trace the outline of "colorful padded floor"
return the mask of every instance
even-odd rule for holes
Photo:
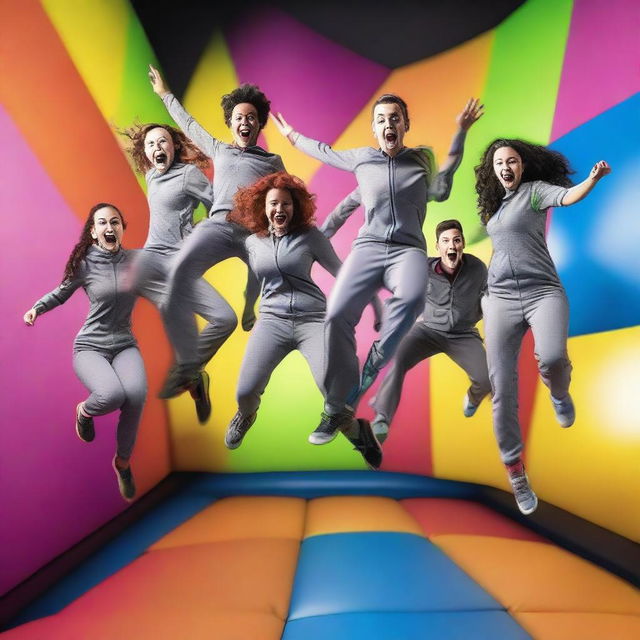
[[[390,497],[370,494],[381,477],[398,474],[373,474],[375,484],[363,487],[360,480],[370,474],[329,474],[338,492],[370,495],[330,495],[317,484],[295,489],[297,476],[302,486],[312,474],[280,474],[285,480],[269,495],[232,495],[234,478],[219,499],[209,478],[192,484],[178,499],[191,507],[167,509],[143,535],[132,536],[128,545],[120,543],[120,570],[90,588],[84,575],[85,592],[57,613],[7,631],[1,638],[111,639],[116,637],[242,640],[359,640],[543,639],[555,640],[616,638],[622,640],[640,637],[640,594],[631,585],[596,566],[556,546],[514,522],[464,497],[464,488],[443,493],[457,497],[409,497],[421,492],[391,486]],[[238,476],[234,482],[238,493],[265,493],[275,486],[259,484],[260,474],[252,474],[256,481]],[[144,538],[144,553],[134,551]]]

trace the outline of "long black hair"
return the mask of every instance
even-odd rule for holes
[[[477,202],[481,220],[485,226],[488,221],[499,208],[504,196],[504,189],[494,172],[493,159],[496,150],[505,147],[512,147],[520,156],[524,166],[522,178],[522,182],[541,180],[556,185],[570,187],[572,183],[568,176],[574,173],[570,166],[569,162],[563,155],[544,146],[534,144],[518,139],[496,139],[487,148],[482,156],[480,164],[475,167]]]
[[[98,203],[91,208],[88,215],[81,232],[79,241],[74,247],[71,252],[65,267],[62,281],[64,282],[73,278],[75,275],[79,265],[85,257],[90,246],[95,242],[91,235],[91,231],[94,225],[94,216],[95,212],[104,207],[109,207],[115,210],[119,215],[122,221],[123,229],[126,229],[126,222],[122,213],[115,205],[108,203]]]

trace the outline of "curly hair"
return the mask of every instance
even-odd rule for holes
[[[496,151],[504,147],[511,147],[519,154],[523,164],[522,182],[528,182],[540,180],[556,185],[569,187],[573,184],[569,177],[574,172],[571,168],[569,162],[563,155],[544,146],[534,144],[518,139],[496,139],[487,148],[482,156],[480,164],[475,167],[477,202],[482,223],[486,225],[489,220],[498,210],[504,196],[504,188],[498,180],[493,167],[493,158]]]
[[[270,102],[257,85],[249,84],[245,83],[228,94],[223,95],[220,103],[223,110],[225,123],[229,127],[231,123],[231,118],[233,110],[238,104],[247,103],[251,104],[255,107],[257,111],[260,130],[264,128],[268,121],[270,110]]]
[[[302,179],[282,171],[265,176],[250,186],[238,190],[234,197],[234,208],[227,216],[227,220],[238,224],[260,236],[267,236],[269,232],[269,224],[265,211],[266,194],[272,189],[284,189],[289,191],[293,202],[293,215],[289,227],[289,231],[303,230],[312,227],[315,220],[314,216],[316,209],[314,194],[309,193]]]
[[[85,257],[88,250],[95,242],[91,235],[91,231],[94,225],[94,215],[100,208],[109,207],[115,210],[120,217],[124,229],[126,229],[127,224],[121,211],[113,204],[101,202],[93,206],[90,210],[81,232],[79,241],[72,250],[65,266],[62,283],[73,278],[81,262]]]
[[[165,129],[171,136],[175,150],[175,157],[174,162],[178,162],[195,165],[202,169],[209,168],[209,158],[181,131],[169,125],[154,123],[143,124],[135,123],[131,128],[119,130],[120,134],[128,138],[130,142],[127,148],[128,153],[132,160],[137,172],[144,175],[152,166],[145,154],[145,138],[150,131],[157,128]]]
[[[406,128],[408,131],[410,123],[407,104],[402,98],[394,94],[384,94],[376,100],[372,106],[371,113],[373,119],[376,106],[383,104],[395,104],[400,107],[405,123]]]

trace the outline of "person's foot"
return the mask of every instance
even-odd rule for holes
[[[353,435],[351,430],[345,430],[344,434],[348,439],[361,454],[368,466],[373,469],[377,469],[381,466],[383,456],[382,449],[372,430],[371,424],[366,419],[357,419],[356,423],[358,426],[357,435]]]
[[[169,371],[166,379],[158,397],[162,399],[167,399],[172,398],[180,394],[198,382],[199,372],[192,369],[194,368],[184,365],[173,365]]]
[[[247,417],[245,417],[238,411],[232,419],[225,434],[225,445],[227,448],[232,450],[238,448],[241,444],[246,434],[255,421],[257,414],[255,413]]]
[[[75,426],[78,437],[85,442],[89,443],[93,441],[95,437],[95,430],[93,417],[88,417],[84,415],[82,411],[83,404],[81,401],[76,408],[76,417]]]
[[[346,409],[337,414],[332,414],[322,413],[320,423],[316,429],[308,436],[308,441],[313,444],[320,445],[331,442],[337,435],[342,430],[351,426],[353,419],[353,412]]]
[[[528,477],[521,461],[512,465],[506,465],[508,475],[516,502],[519,509],[524,515],[528,515],[532,513],[536,510],[538,503],[538,498],[529,485]]]
[[[132,501],[136,493],[136,488],[130,465],[123,466],[121,460],[117,456],[112,460],[112,465],[117,477],[118,485],[121,496],[127,501]]]
[[[256,321],[256,317],[253,308],[245,308],[242,315],[241,322],[242,329],[246,332],[251,331]]]
[[[371,426],[373,433],[380,445],[384,443],[388,436],[389,429],[389,425],[385,418],[378,414],[373,418],[375,419],[371,422]]]
[[[464,416],[468,418],[473,416],[476,412],[478,408],[478,405],[472,405],[467,392],[464,397],[463,402],[463,410]]]
[[[199,372],[197,382],[189,390],[189,392],[194,401],[199,422],[204,425],[208,420],[211,414],[211,405],[209,393],[210,379],[208,373],[203,370]]]
[[[571,397],[568,393],[563,399],[559,400],[551,396],[551,399],[556,418],[562,428],[567,428],[572,426],[575,421],[575,408]]]

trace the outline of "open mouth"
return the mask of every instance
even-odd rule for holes
[[[115,234],[111,233],[105,233],[104,235],[104,239],[107,244],[115,244],[117,240]]]
[[[458,253],[454,251],[452,252],[447,252],[446,256],[448,260],[452,263],[456,263],[458,259]]]
[[[247,128],[243,128],[239,129],[239,134],[243,140],[249,140],[251,135],[251,129]]]
[[[501,176],[504,183],[510,184],[514,182],[515,178],[514,174],[509,171],[501,172]]]
[[[276,214],[273,219],[275,224],[281,226],[287,223],[287,216],[283,214]]]
[[[162,152],[160,152],[155,155],[154,160],[156,165],[164,166],[167,162],[167,157],[166,153]]]
[[[385,135],[385,140],[388,145],[391,145],[396,143],[397,141],[398,135],[394,132],[386,132]]]

